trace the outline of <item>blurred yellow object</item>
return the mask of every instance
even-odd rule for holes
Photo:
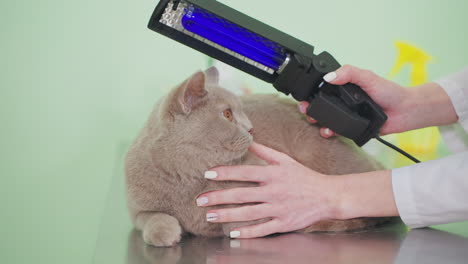
[[[413,45],[399,41],[398,40],[395,44],[398,51],[398,55],[395,66],[393,68],[390,73],[390,78],[391,78],[397,75],[405,65],[409,65],[411,67],[410,74],[410,86],[416,86],[427,82],[427,63],[433,58],[421,49]],[[440,139],[440,135],[438,130],[435,126],[429,128],[421,129],[402,133],[397,135],[397,144],[403,149],[412,153],[416,153],[420,155],[423,153],[426,154],[423,158],[427,156],[430,160],[433,157],[437,149]]]
[[[398,55],[396,63],[390,73],[390,79],[399,73],[404,66],[408,64],[411,68],[410,77],[410,86],[416,86],[427,82],[427,69],[426,65],[433,58],[421,49],[413,45],[400,41],[396,41],[395,45],[398,51]]]

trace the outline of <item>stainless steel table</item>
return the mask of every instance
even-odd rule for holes
[[[171,263],[218,263],[222,264],[231,263],[302,263],[468,263],[468,239],[442,231],[430,229],[416,230],[406,233],[405,228],[401,225],[384,230],[376,230],[368,232],[351,234],[297,234],[293,233],[273,236],[264,238],[243,240],[231,240],[227,238],[209,239],[194,237],[185,238],[180,245],[173,248],[157,248],[145,245],[138,231],[131,232],[128,239],[128,248],[126,260],[128,264]]]

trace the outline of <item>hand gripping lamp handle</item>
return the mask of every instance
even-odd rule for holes
[[[326,51],[316,56],[309,58],[297,55],[288,58],[287,64],[282,70],[278,77],[273,84],[276,89],[286,94],[291,94],[293,98],[299,101],[308,101],[310,104],[307,110],[307,114],[315,119],[322,125],[328,127],[337,133],[353,140],[358,146],[362,146],[372,138],[378,135],[380,129],[387,119],[386,115],[380,107],[359,87],[350,83],[343,85],[334,85],[323,82],[323,76],[329,72],[334,71],[340,67],[339,63]]]

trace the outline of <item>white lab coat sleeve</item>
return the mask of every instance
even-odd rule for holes
[[[459,72],[442,79],[435,81],[438,84],[443,88],[450,98],[452,103],[459,118],[458,123],[453,125],[439,127],[443,139],[449,149],[454,153],[456,153],[468,150],[468,133],[465,132],[468,131],[468,67]]]
[[[415,228],[468,220],[468,152],[463,152],[440,159],[417,164],[392,170],[392,183],[395,200],[399,214],[404,223],[410,227]]]
[[[458,124],[441,128],[441,132],[445,142],[452,151],[457,154],[440,159],[413,165],[392,170],[392,184],[395,200],[400,216],[405,224],[412,228],[423,227],[427,226],[468,220],[468,93],[468,67],[461,71],[446,78],[436,81],[447,93],[451,100],[459,119]]]

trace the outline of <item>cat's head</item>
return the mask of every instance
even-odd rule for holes
[[[224,159],[227,163],[231,159],[237,159],[244,155],[253,140],[251,133],[253,128],[251,122],[243,111],[242,104],[239,98],[232,93],[218,86],[218,71],[214,68],[210,68],[204,72],[197,72],[171,91],[162,101],[158,108],[159,128],[159,141],[167,146],[183,151],[189,151],[196,155],[212,155],[211,159],[216,159],[221,163]]]

